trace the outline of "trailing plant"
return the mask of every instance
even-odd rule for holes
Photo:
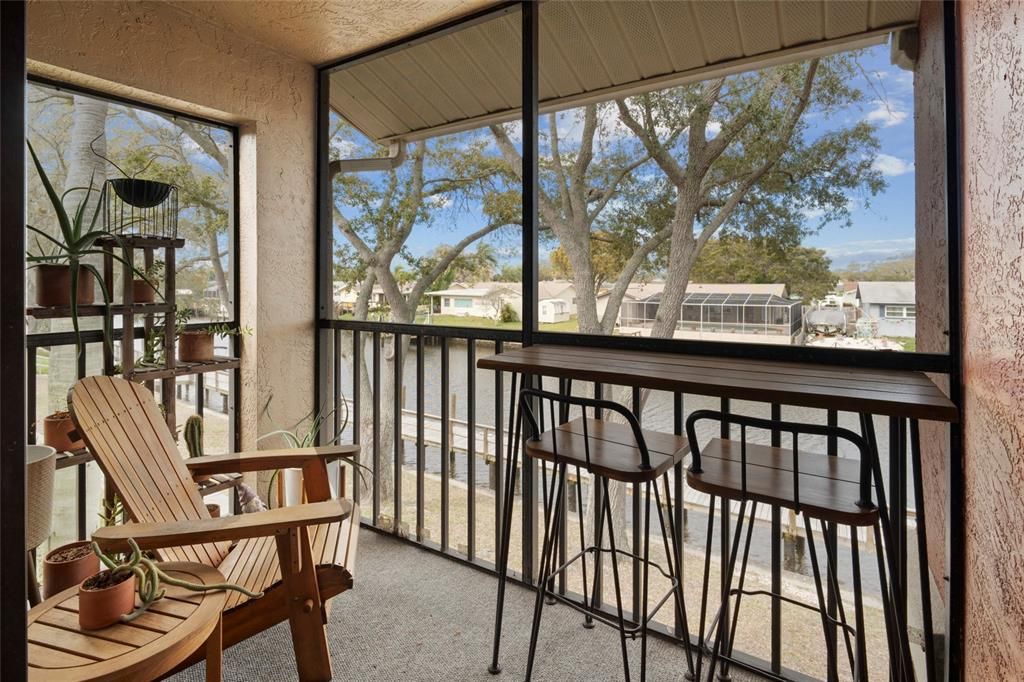
[[[184,426],[183,433],[187,449],[190,457],[200,457],[204,455],[203,448],[204,422],[202,418],[198,415],[191,415],[186,421]]]
[[[151,605],[164,596],[165,590],[161,589],[162,584],[177,586],[191,591],[200,592],[219,590],[231,590],[239,592],[251,598],[260,598],[265,593],[251,591],[239,585],[227,582],[217,583],[207,585],[174,578],[160,569],[156,562],[143,554],[134,539],[127,540],[132,552],[125,561],[118,561],[103,553],[96,542],[91,543],[92,549],[99,559],[111,572],[113,577],[127,573],[135,574],[140,605],[133,611],[121,617],[121,622],[130,622],[146,612]]]
[[[81,269],[88,271],[95,279],[106,306],[110,306],[110,296],[103,279],[98,270],[93,264],[84,262],[85,257],[105,255],[103,249],[96,246],[96,241],[102,238],[109,238],[120,244],[120,236],[96,226],[102,204],[98,201],[90,217],[86,217],[86,209],[94,191],[91,181],[89,187],[73,187],[58,195],[31,144],[27,143],[32,160],[59,224],[60,232],[56,238],[45,231],[32,225],[26,225],[27,229],[33,233],[36,252],[27,254],[27,261],[33,266],[43,264],[70,266],[70,316],[74,332],[77,355],[81,356],[84,349],[81,339],[77,302]],[[68,212],[62,200],[72,192],[83,190],[87,193],[72,213]],[[112,316],[106,315],[104,340],[109,346],[112,338]],[[113,251],[111,256],[135,272],[134,265],[123,258],[117,251]]]
[[[192,316],[192,310],[185,308],[175,308],[175,316],[176,334],[180,335],[187,332],[196,332],[205,333],[218,336],[227,336],[231,335],[242,336],[252,335],[253,331],[250,326],[242,327],[225,323],[215,323],[196,329],[189,329],[187,328]]]

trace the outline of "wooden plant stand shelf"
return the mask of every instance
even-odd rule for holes
[[[51,306],[45,307],[35,306],[26,308],[26,314],[37,319],[50,319],[70,317],[71,313],[70,306]],[[173,304],[165,303],[135,303],[130,306],[133,315],[145,315],[173,313],[174,308]],[[95,317],[107,315],[107,306],[100,304],[83,304],[78,306],[78,317]],[[110,313],[115,316],[124,315],[128,307],[122,304],[111,304]]]
[[[137,382],[151,381],[164,378],[223,370],[235,369],[240,366],[240,359],[223,356],[216,356],[209,362],[184,362],[178,361],[171,367],[149,367],[137,368],[126,377]]]
[[[142,680],[157,679],[174,669],[200,648],[205,647],[207,682],[221,681],[222,655],[222,635],[221,614],[228,595],[224,592],[192,592],[179,587],[167,586],[165,597],[153,604],[147,612],[130,623],[119,623],[101,630],[83,632],[78,625],[78,587],[74,586],[56,595],[31,609],[28,615],[28,680],[43,682]],[[172,576],[208,585],[225,581],[223,575],[213,567],[191,563],[163,563],[160,567]]]

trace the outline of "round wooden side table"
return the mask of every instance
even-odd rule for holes
[[[220,682],[222,658],[221,615],[226,599],[225,591],[194,592],[167,584],[165,597],[152,605],[148,611],[129,623],[119,623],[101,630],[85,631],[79,627],[77,586],[57,594],[31,609],[28,615],[28,647],[29,679],[48,682],[136,680],[153,680],[169,672],[201,647],[206,647],[206,681]],[[216,568],[194,563],[163,563],[159,566],[171,576],[198,583],[211,584],[225,581],[222,575]]]

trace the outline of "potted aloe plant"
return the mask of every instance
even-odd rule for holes
[[[327,410],[322,406],[312,410],[297,422],[292,429],[277,428],[257,438],[257,443],[274,438],[280,439],[289,448],[304,448],[319,445],[321,431],[334,420],[335,410]],[[275,469],[268,482],[266,500],[277,499],[277,506],[287,506],[300,503],[302,499],[302,477],[300,468]],[[342,395],[340,402],[344,408],[341,415],[340,426],[333,434],[323,440],[323,444],[330,445],[337,444],[348,424],[348,417],[347,403]],[[371,471],[368,468],[349,459],[341,459],[338,464],[348,464],[360,469],[360,474]],[[262,411],[269,421],[273,422],[270,412],[270,408],[273,396],[271,394]],[[272,495],[275,482],[279,482],[276,496]]]
[[[97,268],[85,259],[91,256],[102,256],[104,251],[95,244],[101,238],[119,239],[116,235],[97,226],[102,202],[97,202],[94,210],[87,216],[87,208],[94,191],[93,186],[71,188],[58,196],[30,142],[28,148],[35,167],[57,219],[60,230],[55,236],[35,226],[25,225],[33,233],[35,249],[27,254],[27,260],[36,271],[37,303],[42,306],[68,305],[76,342],[76,349],[79,357],[83,351],[80,334],[79,305],[93,302],[95,288],[99,289],[105,305],[110,305],[109,293]],[[85,190],[85,194],[73,212],[69,212],[62,201],[72,192]],[[119,253],[114,252],[112,257],[134,270],[133,265],[125,261]],[[112,330],[108,327],[105,331],[105,339],[109,344]]]

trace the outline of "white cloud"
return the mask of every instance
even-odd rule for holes
[[[835,266],[842,267],[856,262],[865,263],[904,257],[914,254],[916,240],[912,237],[892,239],[853,241],[822,247]]]
[[[867,113],[864,120],[870,123],[875,123],[879,124],[883,127],[891,127],[903,123],[908,117],[908,112],[901,109],[895,103],[876,100],[873,109]]]
[[[914,172],[915,166],[913,161],[909,161],[889,154],[879,153],[872,164],[872,168],[882,173],[883,175],[892,177]]]
[[[709,138],[713,138],[717,136],[720,132],[722,128],[722,122],[714,120],[709,120],[706,126],[706,133]]]

